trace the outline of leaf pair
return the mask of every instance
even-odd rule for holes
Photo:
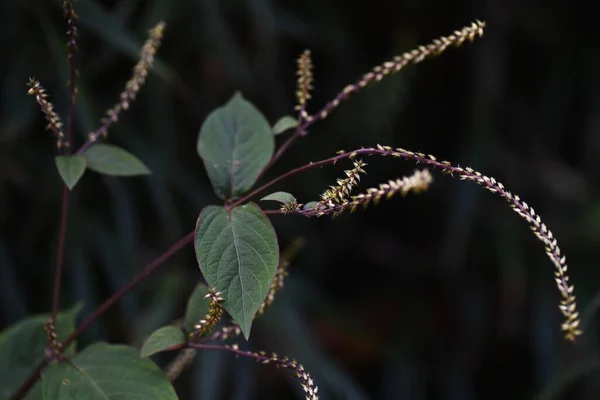
[[[250,203],[230,209],[218,206],[208,206],[199,215],[195,238],[195,247],[198,263],[208,285],[220,293],[223,298],[223,306],[239,325],[245,337],[249,337],[252,321],[265,299],[277,269],[279,254],[277,239],[273,226],[257,205]],[[249,191],[271,160],[274,150],[274,135],[295,126],[296,122],[284,117],[273,129],[264,116],[237,92],[228,103],[212,112],[201,127],[197,147],[217,196],[225,200],[240,197]]]
[[[129,152],[117,146],[101,143],[96,143],[90,147],[80,155],[71,155],[57,156],[55,160],[58,171],[62,179],[69,189],[72,189],[81,178],[87,168],[102,174],[114,176],[133,176],[150,174],[150,170],[139,159]]]

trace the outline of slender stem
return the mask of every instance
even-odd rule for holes
[[[17,391],[9,400],[19,400],[23,399],[35,384],[39,378],[43,369],[48,365],[48,359],[44,359],[29,376]]]
[[[73,139],[74,111],[77,91],[76,84],[77,68],[76,70],[75,55],[77,48],[76,38],[77,36],[77,28],[75,24],[76,15],[71,1],[64,1],[63,5],[68,26],[67,31],[67,43],[68,53],[67,55],[70,73],[68,85],[70,94],[67,121],[67,127],[66,136],[68,145],[66,150],[69,154]],[[56,322],[56,318],[60,305],[60,297],[64,257],[65,243],[68,215],[68,208],[70,189],[63,183],[62,199],[61,202],[61,215],[59,233],[56,267],[54,278],[51,318],[53,326]]]
[[[373,149],[360,149],[353,152],[346,152],[333,157],[316,162],[311,162],[307,164],[289,171],[266,183],[250,193],[226,206],[227,209],[231,209],[246,202],[251,198],[273,185],[289,177],[304,171],[314,168],[329,164],[332,164],[342,159],[355,155],[366,153],[374,154]]]
[[[92,145],[100,136],[105,134],[108,130],[108,128],[115,122],[111,119],[107,119],[97,130],[87,136],[89,137],[77,151],[75,154],[80,155]]]
[[[167,260],[192,241],[194,237],[195,231],[192,231],[184,237],[174,244],[161,255],[145,266],[143,271],[134,277],[130,282],[125,285],[117,292],[109,298],[101,305],[72,332],[63,343],[63,348],[65,348],[70,344],[83,332],[109,309],[119,300],[150,275]]]
[[[267,215],[279,215],[285,213],[282,210],[278,209],[276,210],[263,210],[263,213]]]
[[[165,349],[165,351],[179,351],[188,348],[209,350],[213,350],[230,352],[234,353],[238,355],[251,357],[260,360],[264,360],[272,358],[264,355],[264,357],[254,353],[247,351],[241,350],[234,346],[223,345],[219,345],[197,342],[187,341],[186,343],[178,344]]]
[[[94,322],[131,290],[156,270],[159,266],[193,240],[195,231],[192,231],[173,245],[157,258],[145,266],[144,270],[135,277],[101,305],[72,332],[62,344],[61,350],[67,348],[82,333]],[[41,371],[48,365],[49,359],[44,359],[21,386],[10,400],[18,400],[23,398],[33,386],[40,376]]]
[[[272,357],[266,356],[262,356],[258,354],[253,353],[249,351],[240,350],[239,348],[231,346],[218,345],[201,343],[189,343],[188,346],[197,349],[212,350],[230,352],[240,356],[243,356],[253,358],[257,360],[263,361],[272,359]]]
[[[64,261],[64,256],[65,242],[68,214],[68,204],[70,192],[66,184],[63,184],[63,188],[61,206],[61,216],[59,232],[59,238],[57,252],[56,268],[54,278],[53,295],[51,317],[52,323],[55,323],[60,304],[60,296],[62,276]]]
[[[276,152],[267,166],[264,170],[265,171],[269,169],[275,162],[279,160],[282,156],[300,136],[297,130],[294,134],[289,137],[288,138],[279,148]]]

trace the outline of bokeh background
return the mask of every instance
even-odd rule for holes
[[[316,89],[308,110],[313,112],[374,65],[480,18],[489,24],[483,39],[395,75],[353,96],[293,147],[265,179],[304,163],[329,157],[339,150],[384,144],[430,153],[494,176],[531,204],[553,230],[568,260],[586,333],[575,345],[563,341],[552,265],[524,222],[501,200],[473,185],[436,174],[435,183],[427,193],[393,200],[334,220],[276,216],[272,219],[283,247],[302,237],[306,243],[293,264],[285,288],[267,314],[256,322],[248,348],[267,350],[297,358],[313,375],[324,399],[600,399],[597,310],[600,306],[600,171],[597,160],[600,155],[600,36],[590,2],[389,0],[357,1],[191,0],[80,0],[80,74],[76,121],[79,144],[119,96],[148,29],[162,18],[169,24],[157,65],[132,107],[110,131],[110,141],[130,149],[152,169],[151,177],[130,179],[105,178],[88,171],[73,193],[69,218],[63,307],[82,301],[85,316],[152,259],[193,228],[201,207],[217,202],[196,151],[197,133],[206,115],[240,89],[273,122],[294,110],[295,59],[305,47],[313,50]],[[33,75],[46,86],[59,113],[65,116],[67,69],[60,4],[54,0],[0,1],[0,329],[30,314],[49,311],[57,237],[61,184],[53,163],[54,144],[33,98],[26,96],[26,81]],[[187,296],[201,277],[190,245],[85,332],[81,345],[98,340],[138,344],[154,329],[182,317]],[[302,399],[297,383],[284,372],[227,354],[202,352],[175,384],[181,399]],[[275,187],[295,194],[302,203],[313,200],[349,166],[342,164],[304,173]],[[414,164],[386,158],[370,158],[363,188],[413,172]],[[170,357],[156,359],[163,366]]]

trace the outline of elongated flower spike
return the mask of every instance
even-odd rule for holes
[[[206,316],[195,325],[195,330],[189,334],[189,340],[192,341],[203,337],[212,331],[216,325],[221,319],[224,313],[222,305],[223,299],[220,293],[211,288],[205,298],[209,299],[209,307]]]
[[[140,58],[133,70],[133,74],[129,81],[126,82],[125,88],[121,94],[119,102],[107,111],[105,116],[102,120],[102,126],[97,130],[88,135],[91,142],[96,141],[100,135],[107,136],[109,126],[117,122],[120,114],[123,110],[127,110],[146,80],[146,78],[153,63],[155,55],[161,43],[166,24],[161,21],[149,32],[149,36],[142,48],[140,54]]]
[[[393,59],[376,66],[369,72],[365,74],[356,82],[345,87],[338,95],[315,114],[305,118],[311,124],[320,119],[324,119],[344,100],[354,93],[373,83],[378,82],[387,76],[399,71],[409,64],[417,64],[429,58],[436,56],[440,54],[450,47],[458,47],[466,42],[470,42],[482,36],[486,24],[481,21],[477,20],[471,24],[455,31],[449,35],[439,37],[428,44],[419,46],[411,51],[406,52],[393,58]]]
[[[35,96],[35,97],[47,122],[46,129],[52,131],[56,139],[56,145],[57,149],[67,148],[71,146],[63,130],[63,124],[58,114],[54,111],[54,107],[46,91],[39,81],[38,81],[30,77],[28,84],[29,90],[28,88],[27,94]]]
[[[321,200],[319,203],[328,207],[333,207],[337,204],[341,204],[347,201],[347,199],[354,187],[357,186],[360,181],[360,173],[366,174],[364,168],[367,164],[361,160],[353,160],[354,169],[344,171],[346,178],[338,179],[335,186],[332,186],[321,195]]]
[[[263,351],[253,352],[241,350],[237,344],[232,345],[225,345],[226,348],[238,355],[255,359],[259,363],[266,365],[271,364],[283,369],[289,370],[295,378],[297,378],[304,392],[306,400],[318,400],[318,388],[311,376],[300,363],[293,359],[286,357],[282,357],[275,353],[269,354]]]
[[[409,160],[432,167],[441,169],[443,173],[464,180],[472,181],[488,191],[498,195],[506,200],[513,211],[526,221],[537,238],[544,244],[546,254],[555,267],[554,278],[561,297],[559,303],[559,308],[565,319],[561,327],[566,340],[573,341],[582,334],[580,328],[580,315],[577,310],[574,292],[574,287],[570,282],[566,257],[562,255],[556,239],[553,234],[533,208],[516,195],[506,189],[504,185],[492,177],[487,176],[469,167],[463,167],[455,165],[448,161],[441,161],[432,155],[389,146],[377,145],[377,148],[362,148],[330,158],[331,164],[343,158],[354,158],[359,155],[372,155],[391,156]],[[322,204],[317,207],[306,209],[296,213],[305,216],[318,216],[337,212],[351,206],[350,201],[349,204],[334,204],[326,207]],[[381,187],[382,192],[372,190],[369,197],[373,200],[380,198],[386,193]],[[416,186],[421,190],[426,186],[420,186]],[[390,187],[394,186],[388,183]]]
[[[323,203],[319,203],[313,207],[298,211],[296,214],[308,217],[318,217],[331,214],[335,217],[347,210],[354,212],[357,208],[361,206],[365,209],[371,203],[375,205],[383,198],[391,199],[397,192],[404,196],[411,192],[418,194],[427,189],[433,180],[431,175],[427,169],[418,171],[411,175],[406,177],[380,184],[377,188],[369,188],[363,193],[344,199],[337,203],[329,202]]]
[[[305,120],[309,117],[306,111],[306,106],[307,102],[311,97],[311,91],[313,88],[313,78],[312,69],[313,67],[310,50],[305,50],[299,57],[297,62],[298,66],[297,75],[297,92],[296,90],[297,103],[296,110],[299,111],[299,121]]]

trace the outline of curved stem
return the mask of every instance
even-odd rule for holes
[[[192,241],[194,237],[195,231],[192,231],[182,238],[149,264],[147,264],[143,271],[137,275],[128,283],[101,305],[76,328],[67,338],[62,344],[61,349],[67,348],[83,332],[109,309],[119,300],[151,274],[168,259]],[[46,358],[30,375],[13,396],[10,400],[15,400],[22,399],[39,379],[41,371],[49,364]]]
[[[71,343],[94,322],[100,317],[119,300],[150,275],[168,259],[192,241],[195,233],[193,230],[184,237],[174,244],[161,255],[145,266],[143,271],[137,275],[128,283],[96,309],[89,317],[84,320],[78,328],[67,337],[63,344],[64,349]]]
[[[346,152],[330,158],[315,162],[311,162],[308,164],[293,169],[266,183],[248,194],[226,206],[227,209],[231,209],[246,202],[255,195],[260,193],[271,186],[289,177],[304,171],[329,164],[333,164],[342,159],[355,155],[366,153],[373,153],[372,149],[360,149],[353,152]]]
[[[106,134],[106,133],[110,127],[114,122],[112,119],[107,119],[100,127],[90,134],[89,133],[88,137],[81,147],[77,150],[76,154],[79,155],[83,154],[92,144],[94,144],[99,137]]]

